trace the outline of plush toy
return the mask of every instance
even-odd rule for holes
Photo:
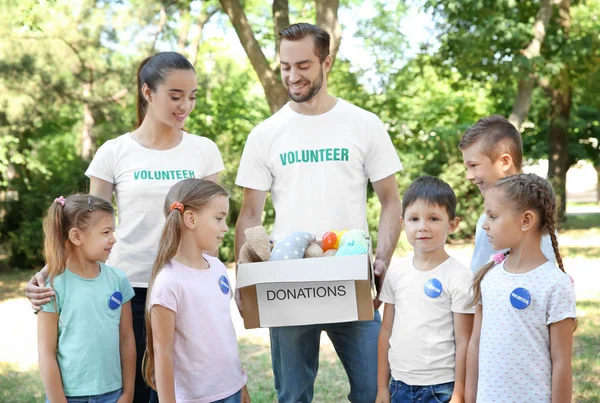
[[[336,256],[348,256],[353,255],[368,254],[368,245],[367,234],[363,230],[353,229],[348,231],[343,234],[341,238],[340,245],[341,245],[336,254]]]
[[[306,249],[304,256],[306,258],[323,257],[324,253],[320,246],[316,243],[311,243]]]
[[[264,227],[260,226],[245,229],[246,241],[240,250],[238,264],[268,261],[269,259],[272,244]]]
[[[344,245],[336,252],[335,256],[346,256],[355,255],[366,254],[368,253],[368,249],[362,245],[356,244],[353,240],[348,243]]]
[[[354,245],[358,245],[362,246],[368,250],[368,244],[367,235],[365,231],[358,229],[352,229],[345,232],[341,237],[340,243],[340,247],[347,245],[352,241],[354,241]]]
[[[316,241],[315,235],[307,232],[294,232],[289,234],[282,239],[276,242],[269,260],[273,261],[280,260],[300,259],[304,257],[305,251],[309,244]]]

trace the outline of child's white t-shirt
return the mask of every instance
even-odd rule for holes
[[[493,255],[500,252],[505,252],[509,249],[505,249],[500,251],[493,250],[492,246],[482,226],[486,218],[486,214],[482,214],[478,220],[476,225],[475,242],[474,250],[471,262],[470,268],[473,273],[475,273],[486,264],[490,262]],[[556,258],[550,236],[547,234],[543,234],[541,240],[541,251],[550,262],[556,263]]]
[[[104,143],[97,151],[85,174],[89,177],[95,177],[113,184],[118,210],[118,226],[116,232],[117,241],[112,250],[107,263],[124,271],[134,287],[146,287],[148,282],[165,220],[163,209],[166,195],[172,186],[179,181],[188,178],[202,178],[218,172],[224,169],[222,158],[215,143],[207,138],[183,132],[182,141],[176,146],[167,150],[155,150],[144,147],[137,142],[127,133]]]
[[[455,381],[455,360],[454,313],[474,314],[474,307],[468,308],[472,298],[470,291],[472,280],[472,273],[455,259],[451,257],[432,270],[422,271],[414,267],[412,257],[402,259],[388,270],[380,297],[382,302],[395,305],[395,312],[388,357],[393,378],[410,385],[432,385]]]
[[[505,271],[504,263],[496,265],[485,276],[481,284],[482,302],[482,322],[479,351],[479,369],[477,402],[550,402],[552,391],[552,363],[550,357],[550,348],[549,325],[566,319],[576,317],[576,303],[574,289],[570,278],[550,261],[525,274],[512,274]]]
[[[366,211],[367,183],[383,179],[402,169],[399,158],[384,125],[377,116],[338,98],[336,105],[328,112],[318,115],[305,115],[295,112],[288,104],[254,129],[249,135],[245,145],[236,180],[237,186],[270,192],[276,214],[272,235],[273,239],[277,240],[294,231],[305,231],[313,233],[319,238],[326,231],[353,228],[367,230]]]
[[[175,312],[175,330],[173,355],[176,402],[207,403],[226,398],[236,393],[245,385],[247,378],[241,367],[236,336],[230,313],[230,302],[233,294],[225,266],[215,257],[204,255],[209,264],[209,269],[201,270],[188,267],[172,259],[158,274],[151,290],[149,306],[159,305]]]

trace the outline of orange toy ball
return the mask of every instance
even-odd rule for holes
[[[326,251],[333,248],[336,243],[338,242],[338,238],[336,234],[333,232],[327,232],[323,235],[322,242],[322,247],[323,251]]]

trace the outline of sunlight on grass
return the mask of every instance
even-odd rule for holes
[[[590,229],[598,231],[600,228],[600,213],[583,213],[577,214],[567,215],[566,222],[561,225],[561,229],[566,230],[586,230]]]
[[[21,403],[37,403],[45,401],[42,382],[39,376],[39,371],[35,368],[24,371],[20,371],[16,365],[5,363],[0,363],[0,402]]]
[[[573,401],[584,403],[600,402],[600,301],[583,301],[578,304],[579,326],[575,334],[575,342],[573,360],[574,388]],[[248,389],[254,402],[265,403],[277,402],[271,366],[270,351],[268,342],[258,337],[254,338],[245,336],[239,339],[240,353],[244,369],[248,375]],[[44,401],[42,385],[37,368],[33,368],[22,371],[14,364],[0,363],[0,402],[21,403],[38,403]],[[321,347],[319,370],[315,386],[314,402],[339,402],[346,401],[349,390],[347,376],[332,346],[327,343]]]
[[[585,403],[600,402],[600,295],[595,292],[596,288],[591,287],[592,293],[578,294],[585,299],[577,303],[579,323],[575,336],[573,359],[574,394],[573,401]],[[578,265],[583,264],[582,270],[600,270],[600,214],[586,214],[569,215],[565,224],[559,235],[561,252],[569,264],[574,265],[573,271],[577,273]],[[248,375],[248,386],[253,402],[264,403],[277,402],[271,365],[269,341],[261,337],[244,336],[239,338],[240,353],[244,369]],[[43,387],[36,367],[29,367],[29,363],[20,367],[15,363],[0,363],[0,403],[38,403],[44,401]],[[340,402],[347,401],[349,386],[347,376],[335,351],[330,343],[326,342],[321,346],[319,369],[315,385],[314,402]],[[5,271],[0,271],[0,303],[13,298],[22,298],[24,286],[35,271]],[[459,256],[469,259],[473,246],[472,242],[453,242],[448,249]],[[402,255],[411,250],[404,235],[395,254]],[[18,301],[8,301],[6,306]],[[588,276],[584,278],[597,278]]]
[[[577,310],[579,318],[578,328],[575,334],[575,341],[573,359],[574,389],[573,401],[578,402],[600,402],[600,301],[582,301],[577,304]]]
[[[277,402],[271,365],[270,348],[268,343],[259,338],[241,337],[239,341],[240,353],[244,369],[248,375],[248,388],[253,402]],[[330,343],[321,346],[320,354],[319,369],[315,385],[314,402],[331,402],[346,401],[349,390],[348,378],[338,357]]]
[[[14,271],[0,271],[0,302],[6,300],[14,298],[20,298],[24,296],[24,290],[25,286],[31,277],[35,274],[36,270],[18,271]]]

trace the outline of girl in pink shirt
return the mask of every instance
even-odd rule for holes
[[[164,205],[166,220],[149,284],[146,317],[147,342],[143,371],[146,382],[157,391],[160,403],[206,403],[213,402],[234,403],[238,402],[249,403],[250,399],[245,385],[247,378],[241,367],[236,337],[230,314],[230,301],[233,295],[225,267],[218,259],[201,252],[217,249],[228,229],[225,221],[229,208],[229,196],[225,189],[211,181],[199,179],[186,179],[174,185],[168,193]]]

